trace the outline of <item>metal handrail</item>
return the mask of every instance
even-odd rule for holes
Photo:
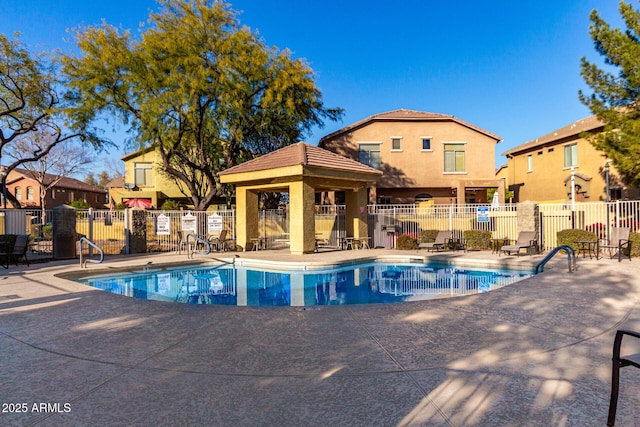
[[[189,259],[192,259],[194,253],[207,255],[211,253],[210,243],[196,235],[189,232],[185,238],[185,242],[187,250],[187,255]],[[198,243],[204,244],[206,248],[206,251],[191,251],[191,247],[189,244],[189,237],[192,237],[194,240],[194,247]]]
[[[104,253],[102,249],[90,240],[86,238],[82,237],[79,241],[80,245],[80,262],[81,268],[86,268],[86,262],[97,263],[102,263],[104,260]],[[96,249],[100,255],[100,259],[92,259],[88,258],[83,261],[83,255],[82,250],[84,241],[86,242],[88,247]]]
[[[575,251],[572,246],[566,245],[561,245],[551,250],[550,252],[543,260],[536,264],[535,269],[535,274],[538,274],[539,270],[543,269],[544,266],[558,251],[563,250],[567,253],[568,258],[568,262],[569,272],[573,272],[577,269],[576,264],[576,260]]]

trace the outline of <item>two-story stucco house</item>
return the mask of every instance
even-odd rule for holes
[[[107,190],[91,185],[70,177],[59,177],[55,175],[45,174],[42,181],[46,187],[52,186],[45,192],[45,209],[51,209],[81,199],[94,209],[103,209],[107,201]],[[17,168],[8,173],[5,191],[9,192],[19,201],[22,208],[41,208],[40,191],[40,179],[37,173],[26,169]],[[5,206],[2,197],[2,192],[0,192],[0,205]],[[6,207],[12,207],[8,203]],[[55,185],[51,186],[54,181]]]
[[[610,200],[638,198],[639,193],[637,189],[627,188],[620,179],[615,167],[611,164],[605,166],[608,162],[604,152],[597,150],[583,135],[594,134],[604,131],[604,124],[594,116],[590,116],[516,147],[503,153],[507,158],[506,176],[508,188],[514,191],[514,201],[559,202],[571,200],[571,176],[573,168],[576,201],[606,201],[606,182],[607,168],[609,173]]]
[[[504,181],[495,178],[495,147],[501,137],[451,115],[401,109],[371,116],[323,137],[319,142],[320,147],[359,161],[382,171],[383,175],[379,182],[369,188],[369,203],[396,204],[431,202],[438,204],[459,203],[478,203],[487,202],[487,189],[498,188],[500,198],[504,202]],[[340,203],[341,194],[335,193],[336,202]]]
[[[125,155],[121,158],[125,165],[125,174],[122,188],[112,187],[109,192],[115,203],[123,203],[135,199],[149,203],[149,206],[158,210],[164,202],[169,199],[183,203],[190,203],[189,199],[185,197],[175,183],[158,171],[162,168],[162,160],[156,147],[150,146]]]
[[[149,203],[152,208],[159,209],[165,201],[170,200],[178,202],[185,206],[189,206],[193,203],[190,197],[185,196],[175,182],[162,173],[163,166],[160,153],[156,147],[150,146],[125,155],[121,158],[125,165],[125,174],[122,187],[117,187],[117,182],[110,186],[109,192],[114,202],[119,203],[137,199]],[[213,201],[221,205],[225,204],[225,199],[221,197]]]

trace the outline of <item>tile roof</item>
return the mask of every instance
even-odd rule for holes
[[[107,192],[103,188],[91,185],[73,178],[67,177],[62,177],[59,182],[55,184],[55,187],[95,192],[103,193]],[[25,169],[16,168],[11,171],[24,177],[38,181],[36,172]],[[49,174],[45,174],[44,179],[44,186],[48,185],[58,177],[57,175]]]
[[[543,136],[515,147],[501,154],[504,156],[534,149],[545,145],[549,145],[558,142],[563,139],[571,137],[577,137],[583,132],[589,132],[604,127],[604,123],[602,122],[594,115],[577,121],[569,125],[549,133]]]
[[[269,153],[236,166],[232,167],[220,172],[219,175],[225,175],[237,173],[250,172],[298,165],[309,166],[338,170],[346,170],[356,172],[381,175],[382,172],[356,161],[307,143],[299,142]]]
[[[125,183],[125,178],[123,176],[112,179],[104,185],[108,188],[123,188]]]
[[[335,137],[339,135],[364,126],[377,121],[414,121],[418,122],[431,121],[452,121],[490,137],[494,139],[498,142],[502,141],[501,137],[472,124],[462,120],[452,115],[403,109],[399,109],[391,111],[377,114],[368,117],[336,131],[321,138],[319,144],[321,146],[324,140]]]

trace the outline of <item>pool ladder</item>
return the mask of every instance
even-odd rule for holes
[[[569,272],[573,272],[577,269],[576,262],[575,250],[571,246],[567,245],[562,245],[553,249],[543,260],[536,264],[535,269],[535,274],[537,274],[543,270],[545,264],[557,253],[561,250],[563,250],[567,253],[568,259],[568,264]]]
[[[102,263],[104,260],[104,254],[103,250],[94,243],[86,238],[82,237],[79,242],[80,244],[80,264],[81,268],[86,268],[86,262],[97,263]],[[86,243],[89,249],[93,248],[97,250],[100,255],[100,259],[93,259],[87,258],[83,260],[83,253],[82,251],[83,247],[83,243]]]
[[[199,254],[203,254],[207,255],[211,253],[210,243],[194,234],[190,233],[185,237],[185,241],[187,252],[188,259],[192,259],[194,253]],[[193,244],[195,248],[199,242],[204,245],[206,249],[205,251],[199,251],[193,250],[192,252],[189,242],[189,237],[193,238],[194,242]]]

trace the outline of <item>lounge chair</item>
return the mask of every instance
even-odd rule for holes
[[[514,254],[519,256],[521,254],[521,250],[525,248],[525,254],[530,255],[538,252],[537,240],[535,235],[536,233],[532,231],[524,231],[519,233],[518,238],[515,244],[502,246],[500,249],[500,254],[504,253],[510,255]]]
[[[29,263],[26,255],[29,243],[29,236],[25,234],[21,234],[16,236],[16,238],[13,250],[10,254],[10,258],[14,261],[17,266],[20,258],[23,258],[28,267]]]
[[[418,246],[418,250],[423,249],[427,249],[427,251],[432,251],[430,250],[439,251],[447,250],[452,239],[452,231],[439,231],[434,242],[424,243],[420,243]]]
[[[631,241],[629,240],[630,236],[630,228],[626,227],[623,228],[613,227],[610,234],[609,239],[600,244],[601,251],[609,254],[610,258],[612,258],[617,254],[619,263],[622,259],[622,257],[628,257],[631,261]]]

